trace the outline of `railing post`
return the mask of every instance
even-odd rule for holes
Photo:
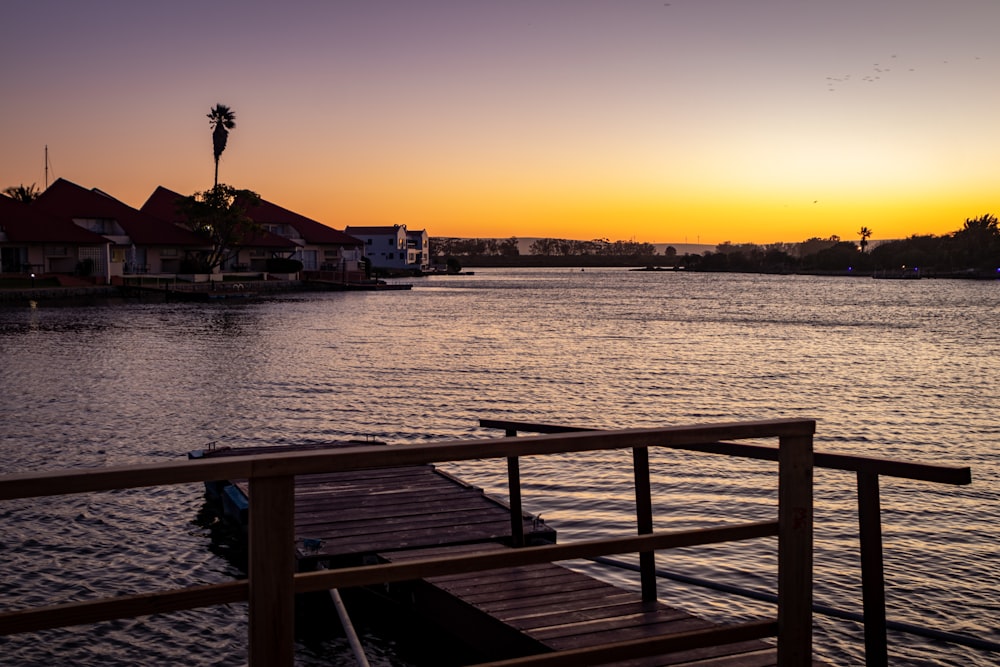
[[[249,667],[292,667],[294,659],[294,599],[293,580],[295,572],[294,541],[294,477],[251,477],[249,499]]]
[[[812,661],[812,602],[813,440],[811,435],[803,436],[785,436],[779,438],[779,548],[778,571],[778,666],[783,667],[808,667]]]
[[[885,667],[888,663],[883,556],[880,511],[879,474],[859,471],[857,475],[858,489],[859,534],[861,558],[863,607],[866,666],[871,667]]]
[[[517,456],[507,456],[509,501],[510,507],[510,521],[512,544],[515,548],[524,546],[523,513],[523,509],[520,480],[519,460]],[[505,433],[506,437],[516,437],[518,433],[516,429],[506,429]]]
[[[510,513],[510,524],[512,540],[512,544],[515,548],[524,546],[523,509],[520,482],[519,459],[514,455],[513,457],[507,457]]]
[[[648,447],[636,447],[632,449],[635,485],[637,529],[638,535],[649,534],[653,533],[653,527]],[[639,553],[640,567],[640,578],[643,601],[651,602],[657,600],[657,579],[655,571],[655,552],[649,551]]]

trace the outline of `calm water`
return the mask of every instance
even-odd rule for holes
[[[175,460],[210,441],[237,446],[330,441],[369,434],[399,444],[430,439],[497,436],[476,427],[480,416],[609,428],[790,417],[818,419],[817,449],[973,467],[973,486],[953,487],[885,480],[882,489],[889,618],[1000,641],[999,527],[1000,283],[884,280],[559,270],[479,270],[475,276],[420,278],[410,292],[293,295],[249,305],[145,304],[0,309],[0,473]],[[197,523],[202,491],[194,486],[0,503],[0,606],[7,608],[227,580],[236,572]],[[245,608],[233,606],[0,640],[0,664],[244,664]],[[525,505],[559,530],[561,541],[633,532],[630,460],[622,452],[579,458],[524,460]],[[657,528],[712,525],[736,518],[760,519],[774,516],[773,465],[662,452],[653,456]],[[816,602],[860,612],[854,480],[850,474],[817,470]],[[773,543],[661,553],[657,565],[679,572],[765,590],[774,587]],[[998,655],[889,633],[893,665],[994,665]],[[771,606],[664,582],[659,591],[664,601],[719,620],[751,618],[772,611]],[[817,617],[816,650],[833,664],[861,664],[862,637],[856,624]],[[304,641],[298,649],[301,665],[335,664],[347,654],[342,639]],[[503,497],[506,472],[494,462],[484,462],[453,467],[460,475]],[[375,665],[406,665],[408,660],[390,639],[365,631]],[[627,587],[638,587],[631,574],[582,564],[588,571]]]

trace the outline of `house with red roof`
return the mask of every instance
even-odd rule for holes
[[[363,254],[363,242],[357,238],[265,200],[261,199],[259,203],[247,210],[247,214],[263,229],[270,233],[288,240],[295,245],[295,251],[290,257],[302,262],[304,271],[316,271],[333,272],[346,276],[359,272]]]
[[[58,179],[30,204],[31,208],[54,218],[71,221],[75,227],[103,237],[109,245],[108,257],[95,261],[95,274],[112,278],[143,273],[170,274],[181,272],[185,261],[204,251],[207,245],[204,239],[167,221],[138,210],[97,189],[87,189],[64,179]]]
[[[102,283],[128,275],[197,273],[200,261],[211,251],[211,242],[188,228],[178,203],[186,197],[159,186],[139,210],[98,189],[87,189],[60,177],[29,205],[0,195],[0,272],[69,273],[99,277]],[[270,259],[287,258],[301,260],[304,270],[334,272],[333,279],[349,283],[363,278],[364,245],[363,241],[263,199],[246,211],[259,227],[241,241],[221,268],[222,272],[268,272]]]
[[[405,225],[394,225],[390,226],[347,226],[345,232],[360,239],[364,244],[365,256],[374,268],[422,271],[430,268],[429,257],[429,237],[425,230],[408,231]]]
[[[0,273],[73,273],[99,276],[107,283],[111,242],[104,236],[74,224],[70,218],[49,213],[37,207],[0,195]]]
[[[299,247],[294,241],[272,232],[262,225],[260,228],[241,240],[238,248],[232,248],[232,254],[220,269],[224,272],[267,272],[267,260],[274,258],[285,258],[292,257]],[[179,202],[186,198],[180,194],[159,185],[139,210],[160,219],[169,221],[179,229],[187,230],[185,217],[179,206]],[[258,222],[250,210],[247,214]]]

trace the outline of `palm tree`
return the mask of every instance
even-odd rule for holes
[[[226,147],[229,131],[235,127],[235,113],[227,106],[222,104],[218,104],[212,108],[207,116],[210,120],[210,126],[213,131],[213,142],[215,166],[215,174],[214,185],[218,186],[218,172],[219,160]]]
[[[864,253],[868,244],[867,239],[871,237],[872,233],[870,229],[865,226],[863,226],[858,233],[861,237],[860,245],[862,253]]]
[[[40,195],[40,191],[37,190],[36,186],[33,182],[30,186],[21,185],[8,187],[3,190],[3,194],[11,198],[24,203],[29,203],[35,199]]]

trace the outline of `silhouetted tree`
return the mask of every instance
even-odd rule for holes
[[[839,271],[859,267],[867,256],[860,253],[854,243],[841,241],[810,256],[802,259],[805,263],[823,271]]]
[[[235,128],[235,113],[226,105],[218,104],[212,108],[207,116],[210,120],[210,126],[213,131],[212,135],[215,166],[214,187],[218,187],[218,168],[220,158],[226,147],[227,143],[229,130]]]
[[[499,243],[499,251],[502,256],[518,256],[520,255],[518,238],[512,237]]]
[[[946,245],[947,238],[930,235],[918,236],[914,235],[906,239],[891,241],[879,244],[868,255],[873,261],[874,267],[880,270],[899,270],[904,266],[924,269],[935,268],[950,268],[951,262],[949,258],[950,252]]]
[[[1000,262],[1000,230],[997,217],[987,214],[974,219],[966,219],[962,229],[956,232],[952,236],[956,246],[956,252],[960,261],[965,265],[961,268],[995,268]]]
[[[11,198],[24,203],[29,203],[35,199],[41,194],[33,182],[29,187],[22,184],[8,187],[3,190],[3,194]]]
[[[260,203],[260,197],[255,192],[221,184],[211,189],[180,200],[179,207],[187,227],[210,242],[212,249],[201,261],[202,269],[209,272],[222,265],[237,253],[241,245],[246,243],[261,227],[246,214],[248,210]]]
[[[794,244],[792,254],[800,258],[804,258],[810,255],[814,255],[822,250],[832,247],[841,241],[838,235],[832,235],[828,238],[813,237],[805,241]]]
[[[861,252],[864,253],[868,245],[868,241],[867,239],[871,237],[872,233],[870,229],[864,226],[858,232],[861,238],[860,243]]]

